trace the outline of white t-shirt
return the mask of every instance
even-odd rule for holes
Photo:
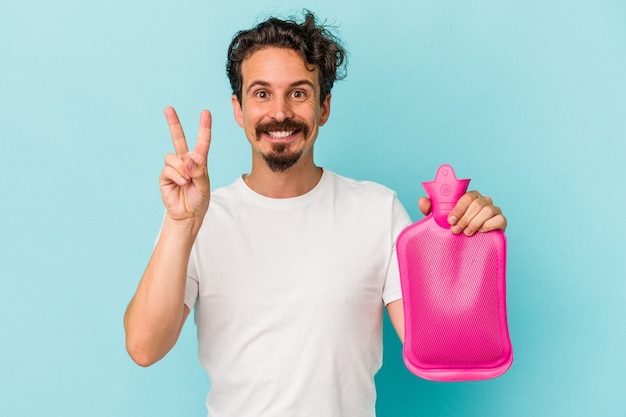
[[[284,199],[271,199],[253,192],[241,179],[212,193],[210,206],[191,253],[188,274],[185,303],[194,308],[198,334],[200,363],[207,371],[212,383],[207,399],[208,414],[212,417],[330,417],[335,416],[366,417],[375,415],[375,393],[374,376],[382,364],[382,312],[384,304],[402,298],[394,243],[397,235],[412,222],[394,192],[378,184],[351,180],[325,170],[318,185],[305,195]]]

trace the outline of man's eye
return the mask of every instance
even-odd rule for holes
[[[267,92],[263,90],[262,90],[255,92],[255,96],[260,99],[265,99],[269,96]]]
[[[306,92],[302,90],[293,90],[291,94],[292,98],[297,99],[302,99],[306,98]]]

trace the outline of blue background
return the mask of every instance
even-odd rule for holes
[[[331,119],[322,130],[315,149],[318,163],[342,175],[378,181],[396,190],[415,221],[421,217],[415,202],[423,193],[419,182],[432,179],[439,164],[452,163],[459,176],[473,178],[471,186],[493,197],[509,219],[508,308],[516,361],[508,373],[494,380],[470,383],[433,383],[416,378],[403,367],[399,342],[386,322],[384,366],[378,376],[380,416],[625,416],[626,278],[624,241],[626,136],[626,7],[623,1],[594,0],[462,1],[269,1],[55,0],[4,1],[0,6],[0,191],[0,416],[205,416],[204,397],[210,384],[196,361],[195,325],[189,320],[178,344],[167,358],[147,370],[134,365],[125,353],[122,316],[150,254],[163,213],[157,182],[163,155],[172,149],[162,108],[175,105],[190,138],[194,139],[200,109],[211,108],[214,118],[210,171],[213,186],[226,185],[249,168],[250,148],[231,114],[230,93],[224,72],[225,50],[233,33],[275,12],[283,16],[307,6],[337,26],[351,53],[348,78],[334,86]]]

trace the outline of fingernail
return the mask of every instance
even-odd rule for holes
[[[181,185],[185,185],[187,181],[184,177],[180,177],[178,181],[179,184]]]
[[[447,220],[450,225],[452,225],[456,224],[458,219],[454,215],[450,215]]]
[[[461,233],[461,230],[459,226],[453,225],[450,229],[453,234],[457,234]]]
[[[473,232],[470,228],[465,228],[464,231],[463,231],[466,236],[470,236],[474,233]]]

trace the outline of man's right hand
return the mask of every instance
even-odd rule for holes
[[[207,167],[207,161],[211,138],[211,115],[209,111],[203,110],[200,117],[200,124],[196,143],[193,151],[189,151],[184,133],[178,117],[173,107],[167,107],[164,111],[169,127],[176,154],[167,154],[165,158],[165,165],[160,176],[160,186],[161,194],[169,219],[176,221],[195,219],[201,221],[207,211],[210,199],[210,185]]]

